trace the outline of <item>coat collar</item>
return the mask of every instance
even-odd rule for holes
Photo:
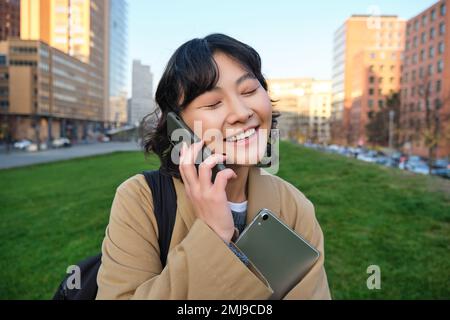
[[[248,203],[246,223],[249,224],[260,210],[260,209],[265,208],[269,209],[278,216],[280,215],[281,200],[277,186],[273,178],[261,168],[255,166],[251,166],[249,171],[248,182]],[[183,184],[181,180],[173,177],[173,180],[177,196],[177,215],[180,215],[189,230],[190,229],[196,218],[193,206],[187,195]]]

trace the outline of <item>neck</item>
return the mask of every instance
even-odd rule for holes
[[[237,177],[236,179],[230,179],[227,184],[226,188],[226,192],[228,201],[237,203],[242,202],[247,200],[247,185],[249,170],[250,167],[246,166],[231,165],[227,167],[232,169],[236,173]]]

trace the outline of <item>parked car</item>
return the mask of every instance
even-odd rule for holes
[[[431,172],[434,176],[435,175],[450,179],[450,163],[448,159],[436,159],[432,165],[432,169]]]
[[[57,138],[52,141],[52,147],[56,148],[65,147],[69,147],[71,146],[71,142],[68,138],[64,138],[64,137],[62,138]]]
[[[426,164],[426,160],[419,156],[410,156],[406,161],[404,166],[406,170],[416,173],[428,175],[426,174],[429,174],[429,167],[427,163]]]
[[[22,139],[14,143],[14,148],[21,150],[26,150],[28,146],[29,146],[33,143],[32,142],[26,139]]]
[[[367,162],[374,163],[377,161],[377,155],[378,155],[377,151],[370,150],[365,152],[357,154],[357,159],[360,160]]]

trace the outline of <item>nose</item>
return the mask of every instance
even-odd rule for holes
[[[231,124],[238,122],[246,123],[248,119],[252,117],[254,113],[254,111],[245,104],[242,100],[238,98],[230,104],[230,108],[229,114],[227,118],[227,122]]]

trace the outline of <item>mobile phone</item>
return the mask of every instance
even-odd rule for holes
[[[189,145],[193,143],[199,142],[201,139],[195,135],[195,134],[180,117],[174,112],[169,112],[167,115],[167,132],[169,140],[174,147],[176,146],[181,147],[181,142],[185,141]],[[227,168],[223,163],[218,163],[213,167],[212,172],[212,182],[214,183],[215,178],[218,172]],[[203,160],[212,155],[211,151],[205,144],[200,155],[199,156],[203,155]],[[198,171],[199,161],[195,161],[195,165]],[[177,129],[182,129],[176,133],[178,134],[173,134]]]

